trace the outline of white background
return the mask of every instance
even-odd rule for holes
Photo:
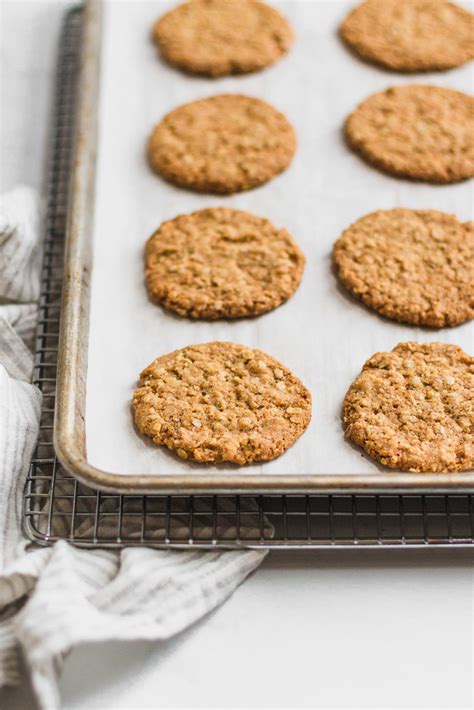
[[[75,650],[67,659],[61,685],[64,710],[184,707],[227,707],[402,708],[467,709],[473,707],[473,571],[471,554],[437,550],[420,552],[274,553],[225,605],[195,627],[167,643],[100,644]],[[23,181],[41,187],[55,44],[60,16],[67,3],[7,1],[0,9],[2,76],[1,89],[0,186],[2,190]],[[33,705],[26,679],[19,691],[0,691],[1,710],[29,710]]]

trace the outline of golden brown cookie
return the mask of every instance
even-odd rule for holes
[[[368,214],[346,229],[334,246],[333,257],[339,277],[348,290],[370,307],[389,318],[407,323],[435,327],[454,326],[474,317],[474,222],[460,223],[455,216],[435,210],[414,210],[397,208]]]
[[[299,285],[304,267],[304,256],[287,230],[277,228],[267,220],[242,211],[226,208],[211,208],[180,216],[163,223],[146,244],[146,283],[151,299],[185,316],[208,319],[231,318],[257,315],[277,307],[291,296]]]
[[[345,122],[345,135],[351,147],[370,163],[380,169],[392,174],[433,183],[451,183],[474,176],[474,99],[469,95],[446,88],[421,85],[392,87],[383,92],[372,95],[359,105]]]
[[[372,457],[388,467],[415,472],[452,472],[470,469],[474,466],[474,358],[463,352],[458,346],[439,343],[420,344],[410,342],[398,344],[391,352],[378,352],[366,362],[361,373],[347,393],[343,405],[343,421],[346,427],[346,436],[360,446]]]
[[[226,75],[252,72],[270,65],[287,52],[293,41],[293,33],[287,20],[273,7],[255,0],[194,0],[180,5],[160,18],[153,27],[153,38],[165,60],[187,72],[216,77]]]
[[[266,182],[287,168],[293,157],[296,147],[296,136],[293,128],[284,115],[262,100],[242,95],[221,95],[192,102],[181,106],[167,114],[154,130],[148,143],[148,156],[152,168],[168,181],[195,191],[227,194],[252,188]]]
[[[259,350],[228,342],[212,342],[187,347],[158,358],[141,373],[140,386],[134,393],[132,405],[135,422],[139,431],[159,445],[163,445],[174,451],[182,458],[206,463],[227,461],[241,465],[256,461],[267,461],[278,457],[294,443],[307,427],[311,418],[311,395],[301,382],[286,368],[276,360]]]
[[[366,60],[402,72],[410,72],[446,70],[463,64],[474,57],[474,18],[468,11],[446,0],[365,0],[348,15],[340,27],[340,34],[349,47]]]

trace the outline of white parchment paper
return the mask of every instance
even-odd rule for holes
[[[88,460],[95,466],[118,473],[185,473],[207,469],[183,461],[136,435],[132,421],[129,402],[140,371],[159,355],[190,344],[224,339],[263,349],[293,370],[313,393],[313,423],[295,445],[282,457],[266,464],[239,469],[247,473],[378,473],[379,467],[344,439],[339,414],[344,394],[368,357],[406,340],[455,342],[472,353],[473,324],[437,331],[419,329],[384,320],[345,294],[336,282],[330,263],[331,246],[346,226],[370,211],[395,207],[436,208],[457,214],[461,220],[472,219],[472,181],[444,187],[393,179],[364,164],[345,145],[340,131],[345,117],[365,96],[394,84],[429,83],[472,92],[473,71],[470,65],[449,72],[407,77],[370,66],[350,54],[337,37],[337,28],[353,2],[289,1],[276,4],[290,19],[297,37],[291,53],[266,71],[251,75],[214,80],[188,77],[161,62],[149,38],[152,23],[171,3],[110,0],[105,6],[100,105],[100,123],[94,241],[86,423]],[[177,317],[148,302],[143,279],[143,250],[145,241],[165,218],[219,204],[251,211],[291,230],[306,255],[307,264],[302,284],[290,301],[273,312],[254,319],[205,323]],[[300,147],[290,169],[261,188],[229,197],[198,195],[172,187],[150,171],[145,158],[145,145],[152,128],[166,112],[184,102],[220,93],[244,93],[265,99],[284,112],[295,126]]]

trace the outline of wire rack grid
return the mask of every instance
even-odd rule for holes
[[[47,186],[47,210],[37,336],[34,382],[43,392],[43,404],[39,439],[26,482],[23,509],[24,527],[29,539],[40,544],[50,544],[61,538],[81,547],[117,547],[134,545],[187,548],[324,548],[328,549],[442,547],[472,547],[474,540],[474,496],[464,495],[379,495],[274,495],[250,496],[228,495],[202,496],[125,495],[102,493],[81,484],[64,469],[56,457],[53,444],[53,430],[62,276],[76,97],[78,82],[82,19],[81,6],[67,12],[60,38]]]

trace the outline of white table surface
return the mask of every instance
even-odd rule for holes
[[[393,708],[472,708],[473,700],[474,577],[471,553],[430,549],[426,551],[380,551],[272,553],[257,572],[240,587],[229,602],[194,627],[163,645],[146,642],[88,645],[73,651],[66,660],[61,686],[64,710],[136,708],[234,707]],[[0,10],[2,72],[0,90],[0,190],[22,182],[41,188],[56,38],[62,13],[69,3],[46,0],[3,0]],[[0,691],[0,707],[5,710],[34,708],[26,673],[20,689]]]

